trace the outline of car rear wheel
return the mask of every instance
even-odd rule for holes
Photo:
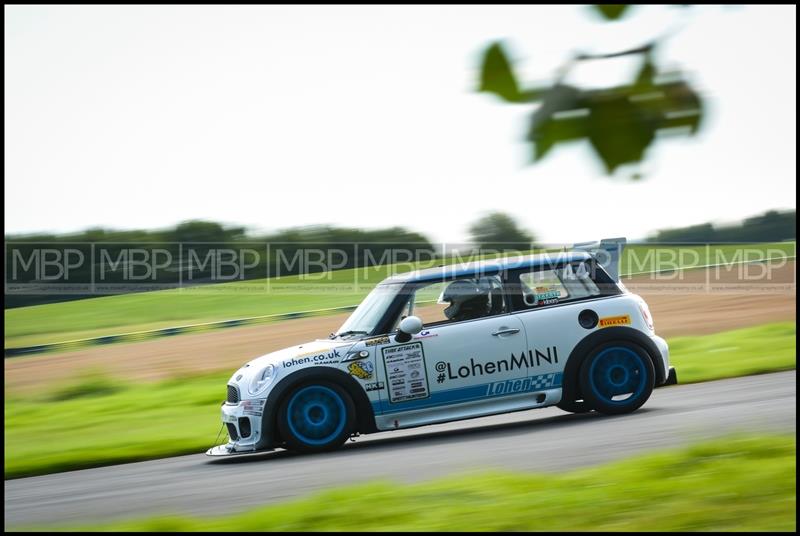
[[[612,341],[596,347],[582,363],[579,376],[580,388],[586,402],[597,411],[607,414],[621,414],[631,412],[642,406],[652,394],[655,380],[655,373],[652,361],[644,349],[634,343],[626,341]]]
[[[278,428],[289,449],[301,452],[315,452],[331,450],[341,446],[352,433],[354,426],[355,406],[351,398],[345,390],[335,383],[320,381],[300,386],[292,391],[283,401],[278,413]]]

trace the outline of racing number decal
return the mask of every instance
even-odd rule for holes
[[[394,403],[430,397],[424,354],[421,341],[383,348],[382,352],[386,374],[386,379],[388,386],[390,403]]]

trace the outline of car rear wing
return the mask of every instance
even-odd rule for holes
[[[591,254],[615,282],[619,282],[619,265],[623,250],[627,241],[625,237],[616,238],[602,239],[598,241],[578,243],[574,244],[572,248],[574,250],[587,252]]]

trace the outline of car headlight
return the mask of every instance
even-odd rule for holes
[[[274,373],[275,369],[273,365],[270,364],[261,369],[253,378],[250,383],[249,392],[252,395],[256,395],[265,389],[272,381],[274,377]]]

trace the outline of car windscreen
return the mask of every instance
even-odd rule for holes
[[[349,337],[372,334],[381,321],[399,293],[403,288],[403,283],[382,284],[375,287],[365,298],[336,333],[336,337]]]

